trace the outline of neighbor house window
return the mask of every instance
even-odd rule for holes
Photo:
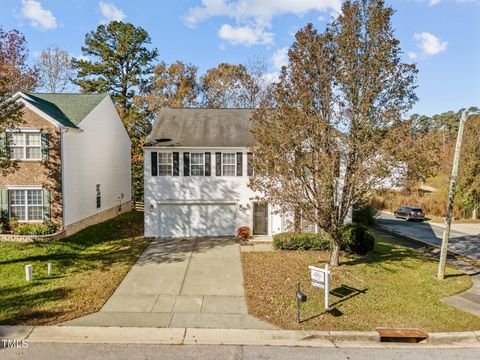
[[[236,174],[236,154],[234,153],[222,153],[222,175],[225,176],[235,176]]]
[[[205,169],[204,162],[204,153],[191,153],[190,156],[190,175],[193,176],[204,176],[204,167]]]
[[[172,153],[163,152],[159,152],[158,155],[158,175],[161,176],[172,176],[173,174],[173,162]]]
[[[43,198],[41,189],[23,189],[19,190],[8,190],[11,217],[23,222],[36,221],[43,221]]]
[[[42,147],[41,132],[9,132],[8,137],[11,158],[15,160],[42,160]]]

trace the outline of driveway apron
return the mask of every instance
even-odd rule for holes
[[[239,245],[228,238],[207,238],[167,239],[157,238],[151,243],[101,310],[97,313],[64,323],[66,325],[91,326],[114,326],[159,327],[234,328],[271,329],[273,326],[248,315],[244,295]]]

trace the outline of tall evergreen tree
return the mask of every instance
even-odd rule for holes
[[[133,98],[141,89],[146,84],[147,78],[153,70],[152,62],[158,57],[158,51],[147,47],[151,42],[150,36],[143,28],[134,26],[133,24],[114,21],[105,25],[101,25],[94,31],[87,34],[85,38],[85,44],[82,48],[82,54],[89,59],[72,59],[72,65],[77,71],[77,76],[74,82],[86,93],[107,93],[111,95],[113,100],[119,107],[121,112],[128,114],[131,108]]]

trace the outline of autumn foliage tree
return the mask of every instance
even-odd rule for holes
[[[27,61],[28,55],[28,51],[25,38],[19,31],[13,30],[6,32],[0,26],[0,133],[4,133],[6,129],[17,127],[22,118],[21,105],[12,99],[12,95],[18,91],[30,91],[35,88],[37,80],[37,74],[35,69],[28,66]],[[0,171],[4,176],[16,166],[16,162],[11,160],[8,151],[8,144],[4,143],[0,145]]]
[[[12,94],[18,91],[24,91],[28,92],[33,90],[37,85],[38,77],[37,70],[28,65],[28,50],[25,37],[17,30],[5,31],[0,25],[0,91],[3,93],[8,93]]]
[[[191,64],[187,64],[177,60],[176,62],[168,65],[164,62],[159,63],[154,69],[153,74],[146,89],[146,94],[144,98],[149,112],[155,112],[164,107],[181,108],[195,106],[197,102],[198,93],[199,89],[197,81],[197,67]]]
[[[342,246],[342,227],[349,220],[351,209],[362,203],[377,188],[387,183],[391,176],[402,172],[406,161],[423,161],[416,152],[411,153],[413,158],[399,160],[397,155],[403,150],[397,144],[406,136],[408,125],[403,123],[404,116],[417,99],[414,92],[417,71],[415,66],[401,62],[402,53],[391,25],[393,9],[385,5],[383,0],[350,0],[344,2],[339,16],[331,22],[324,33],[318,33],[310,24],[296,34],[295,41],[288,53],[289,60],[272,92],[275,108],[261,107],[253,116],[253,131],[254,174],[249,185],[261,194],[262,198],[281,210],[300,213],[305,222],[317,225],[333,242],[331,265],[339,265],[339,253]]]

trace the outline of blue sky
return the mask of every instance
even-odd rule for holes
[[[200,73],[221,62],[244,63],[253,56],[261,56],[268,64],[273,75],[285,60],[286,50],[292,44],[294,33],[308,22],[313,22],[319,30],[323,30],[331,17],[339,7],[341,0],[187,0],[180,1],[114,0],[82,0],[78,1],[56,0],[0,0],[0,23],[5,30],[16,28],[23,32],[27,39],[32,62],[38,52],[49,46],[58,46],[74,56],[80,56],[85,33],[95,29],[100,23],[114,19],[126,21],[145,28],[152,38],[152,45],[159,49],[161,61],[172,62],[178,59],[198,65]],[[400,39],[405,61],[415,62],[419,69],[417,93],[420,99],[412,111],[424,114],[431,114],[473,105],[480,106],[480,0],[390,0],[396,11],[393,19],[396,35]]]

